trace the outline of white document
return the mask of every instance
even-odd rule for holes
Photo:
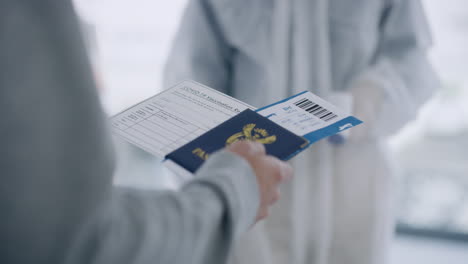
[[[164,158],[168,154],[248,108],[254,110],[254,107],[208,87],[192,81],[185,81],[146,100],[122,112],[111,118],[113,133],[133,144],[160,158]],[[348,129],[363,122],[310,92],[306,91],[257,110],[257,112],[294,133],[307,139],[311,144],[321,139]],[[190,179],[193,175],[188,171],[171,160],[166,158],[164,164],[179,177],[180,182]]]
[[[257,112],[294,133],[301,136],[304,136],[312,132],[325,127],[348,116],[348,115],[331,104],[310,92],[305,91],[281,101],[262,108]]]
[[[185,81],[150,98],[118,114],[111,118],[112,128],[113,133],[120,136],[127,141],[160,158],[192,140],[244,110],[248,108],[253,109],[254,108],[240,101],[208,87],[192,81]]]
[[[326,137],[339,133],[362,123],[360,120],[352,116],[347,112],[339,108],[308,91],[305,91],[257,110],[257,112],[296,134],[305,137],[311,144]]]

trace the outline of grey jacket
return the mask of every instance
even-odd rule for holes
[[[244,160],[229,153],[215,154],[199,172],[196,180],[189,183],[179,192],[162,192],[112,188],[113,156],[105,119],[99,103],[82,41],[78,36],[78,27],[70,1],[48,0],[2,0],[0,4],[0,146],[0,263],[219,263],[223,262],[233,240],[253,223],[258,205],[258,186],[250,168]]]

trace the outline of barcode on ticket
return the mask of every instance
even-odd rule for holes
[[[330,121],[337,117],[337,115],[321,106],[315,103],[308,99],[305,98],[300,100],[295,103],[294,104],[300,108],[312,114],[317,117],[326,122]]]

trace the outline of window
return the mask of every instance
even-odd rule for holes
[[[402,173],[399,189],[400,194],[398,213],[399,230],[405,232],[464,240],[468,241],[468,74],[468,2],[461,0],[435,1],[426,0],[424,2],[433,34],[434,46],[431,52],[431,60],[442,82],[442,86],[440,90],[434,97],[421,111],[418,119],[403,130],[391,140],[391,145]]]
[[[82,21],[84,34],[87,41],[103,103],[109,115],[115,114],[161,91],[164,64],[187,0],[156,1],[152,0],[74,0],[75,6]],[[125,142],[116,138],[115,143],[117,155],[117,168],[114,178],[114,184],[145,188],[170,188],[174,186],[172,180],[166,173],[160,162],[153,156]]]
[[[109,113],[113,114],[159,92],[161,88],[163,66],[187,0],[156,1],[148,0],[74,0],[77,11],[85,25],[85,38],[96,42],[89,46],[95,49],[91,51],[96,73],[102,94],[102,98]]]

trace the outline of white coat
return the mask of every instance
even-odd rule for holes
[[[192,79],[222,91],[257,107],[263,106],[305,89],[327,98],[338,92],[352,96],[355,115],[364,120],[365,124],[352,130],[350,138],[343,145],[332,145],[326,140],[312,146],[309,151],[294,160],[296,176],[294,181],[283,188],[283,198],[265,224],[257,227],[239,244],[232,261],[239,263],[309,263],[351,264],[385,263],[393,229],[393,171],[385,152],[384,139],[415,117],[418,109],[430,96],[438,82],[425,56],[431,41],[420,0],[292,0],[288,1],[272,0],[192,0],[187,7],[166,66],[166,87],[184,79]]]

